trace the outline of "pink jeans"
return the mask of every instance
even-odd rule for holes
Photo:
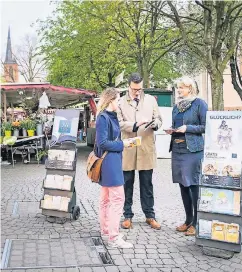
[[[101,231],[101,235],[109,235],[109,240],[112,240],[119,235],[119,226],[122,213],[123,209],[125,196],[124,195],[124,187],[122,186],[110,187],[106,187],[102,186],[101,188],[99,214]]]

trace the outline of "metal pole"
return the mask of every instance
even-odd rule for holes
[[[6,94],[4,90],[3,92],[3,97],[4,111],[4,120],[7,121],[7,105]]]

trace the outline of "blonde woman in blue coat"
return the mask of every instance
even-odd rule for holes
[[[100,158],[106,150],[108,152],[103,161],[101,171],[100,183],[101,187],[99,215],[100,219],[101,233],[103,239],[108,239],[108,246],[116,248],[132,248],[133,244],[124,241],[123,236],[119,231],[119,225],[123,209],[124,201],[124,180],[122,168],[122,152],[125,146],[129,147],[129,140],[122,141],[119,124],[116,111],[117,111],[120,97],[118,89],[112,88],[107,88],[102,94],[98,106],[98,114],[96,124],[96,140],[97,148],[96,153]]]

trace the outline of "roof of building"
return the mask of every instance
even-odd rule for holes
[[[168,93],[166,92],[171,93],[172,93],[172,90],[168,89],[154,88],[145,88],[144,91],[147,92],[153,92],[164,93]]]
[[[14,57],[13,58],[11,43],[10,28],[9,26],[8,33],[7,44],[6,53],[5,60],[4,64],[15,64],[17,63]]]

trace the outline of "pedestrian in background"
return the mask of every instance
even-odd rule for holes
[[[195,81],[188,77],[183,77],[177,81],[177,87],[178,103],[174,106],[172,114],[172,128],[165,130],[167,133],[172,135],[171,140],[170,151],[172,151],[172,175],[173,183],[179,183],[180,187],[181,195],[186,215],[185,223],[175,229],[180,232],[185,232],[185,235],[190,236],[194,236],[196,231],[197,215],[197,206],[199,190],[199,177],[201,169],[201,159],[203,158],[204,140],[202,135],[205,131],[206,115],[208,108],[205,101],[197,97],[197,89]]]
[[[122,153],[124,146],[128,146],[130,142],[121,140],[121,135],[116,110],[117,112],[120,96],[118,90],[114,88],[107,88],[102,94],[98,106],[98,114],[96,124],[96,149],[95,151],[98,157],[101,157],[106,150],[108,152],[103,161],[101,171],[100,185],[101,185],[99,217],[100,217],[101,234],[103,239],[108,239],[108,245],[111,247],[126,248],[132,248],[133,245],[123,240],[123,235],[119,231],[119,227],[124,201],[124,180],[122,168]]]
[[[142,136],[142,141],[141,146],[138,146],[131,149],[125,149],[123,153],[123,162],[125,198],[124,211],[124,216],[125,218],[122,224],[123,229],[128,229],[132,227],[132,219],[134,215],[132,211],[134,182],[135,178],[135,170],[139,170],[140,192],[141,207],[146,217],[146,223],[155,229],[160,229],[160,224],[156,221],[154,209],[154,200],[152,176],[153,170],[156,166],[156,152],[154,136],[154,131],[158,130],[162,124],[162,120],[159,111],[158,105],[155,97],[143,93],[143,78],[137,73],[132,73],[129,79],[129,88],[127,94],[120,99],[120,105],[118,113],[118,117],[122,134],[122,139],[126,139],[131,137]],[[154,121],[151,126],[145,129],[145,125],[152,121]]]

